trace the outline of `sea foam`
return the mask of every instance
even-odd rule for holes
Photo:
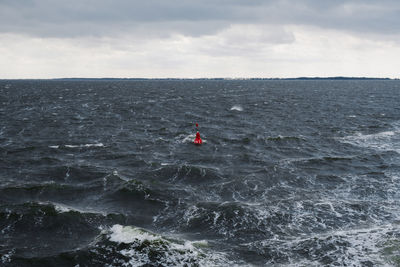
[[[233,106],[232,106],[230,110],[241,111],[243,111],[243,107],[239,105],[235,105]]]

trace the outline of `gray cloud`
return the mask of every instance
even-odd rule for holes
[[[199,0],[46,0],[0,0],[0,72],[3,78],[100,77],[283,77],[306,76],[371,76],[398,77],[400,49],[400,2],[396,0]]]
[[[361,33],[400,34],[400,2],[396,0],[334,0],[330,1],[310,0],[300,0],[296,1],[284,0],[205,0],[201,1],[187,0],[148,0],[144,1],[130,0],[83,0],[79,1],[49,0],[0,0],[0,32],[9,33],[27,34],[42,37],[75,37],[91,35],[96,36],[112,36],[129,34],[143,36],[168,36],[175,33],[191,36],[212,34],[234,24],[259,24],[278,25],[295,24],[315,26],[322,28],[335,29]]]

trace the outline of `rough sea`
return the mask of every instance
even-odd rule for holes
[[[366,80],[274,80],[266,81],[242,80],[50,81],[4,81],[0,82],[0,266],[313,266],[400,266],[400,81]],[[204,143],[201,147],[192,144],[196,132],[195,123],[199,123],[199,130]]]

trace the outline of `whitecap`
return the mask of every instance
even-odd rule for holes
[[[102,233],[106,235],[110,241],[127,245],[122,249],[117,252],[129,259],[128,266],[141,266],[155,262],[149,258],[148,251],[157,251],[166,256],[157,258],[156,263],[161,266],[167,265],[182,266],[186,265],[185,263],[191,262],[196,263],[200,266],[226,266],[234,264],[229,261],[224,253],[211,251],[208,247],[208,242],[204,240],[194,241],[183,240],[178,238],[166,237],[146,230],[141,228],[116,224],[112,226],[109,230],[103,230]]]
[[[196,136],[197,135],[193,133],[193,134],[186,135],[182,134],[178,136],[175,138],[178,143],[193,143]],[[201,138],[204,144],[205,143],[208,141],[203,137],[205,136],[201,136]]]
[[[70,148],[76,148],[93,147],[104,147],[104,144],[102,143],[90,143],[88,144],[72,145],[66,144],[68,145],[53,145],[47,146],[50,148],[57,149],[61,147]]]
[[[132,243],[137,241],[142,242],[146,240],[151,241],[159,239],[161,240],[162,238],[156,235],[149,232],[143,230],[139,228],[119,225],[120,224],[116,224],[111,227],[110,241],[116,242],[119,243]]]
[[[55,210],[60,213],[66,213],[72,211],[74,211],[74,209],[70,207],[65,206],[65,205],[53,203]]]
[[[3,254],[0,259],[2,264],[3,262],[4,264],[9,263],[10,263],[12,258],[12,257],[15,253],[15,249],[13,249],[8,252]]]
[[[239,105],[236,105],[232,106],[230,110],[243,111],[243,107]]]
[[[367,134],[367,135],[360,133],[352,136],[348,136],[340,139],[343,143],[347,143],[361,147],[367,147],[375,149],[381,151],[395,151],[400,153],[400,130],[396,130],[392,131],[386,131],[373,134]]]
[[[73,145],[65,145],[65,147],[70,148],[75,148],[90,147],[104,147],[104,144],[102,143],[95,143],[93,144],[89,144]]]
[[[284,240],[280,239],[276,240],[272,239],[253,242],[245,245],[259,247],[275,247],[278,252],[288,255],[289,263],[285,266],[321,266],[318,258],[323,256],[314,254],[314,262],[307,259],[308,254],[304,258],[300,258],[293,252],[304,247],[312,247],[306,252],[311,254],[314,250],[325,246],[329,246],[329,256],[337,263],[344,266],[364,266],[366,262],[370,262],[371,266],[395,266],[389,263],[395,262],[397,255],[399,239],[395,237],[399,235],[399,229],[397,225],[389,224],[387,225],[373,226],[369,228],[347,229],[329,232],[321,234],[316,234],[301,236],[299,238]],[[344,249],[342,244],[346,244]]]
[[[400,121],[392,123],[392,129],[372,134],[357,133],[354,135],[344,137],[338,139],[339,141],[361,147],[372,148],[379,151],[394,151],[400,154]]]

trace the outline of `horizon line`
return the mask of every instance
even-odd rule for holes
[[[121,77],[100,77],[96,78],[90,77],[75,77],[53,78],[0,78],[0,81],[25,80],[52,80],[56,81],[65,80],[399,80],[400,78],[378,77],[349,76],[330,76],[326,77],[314,76],[303,76],[299,77],[288,77],[284,78],[276,77],[269,78],[265,77],[216,77],[186,78],[180,78],[166,77],[162,78],[158,77],[151,78],[137,77],[133,78]]]

